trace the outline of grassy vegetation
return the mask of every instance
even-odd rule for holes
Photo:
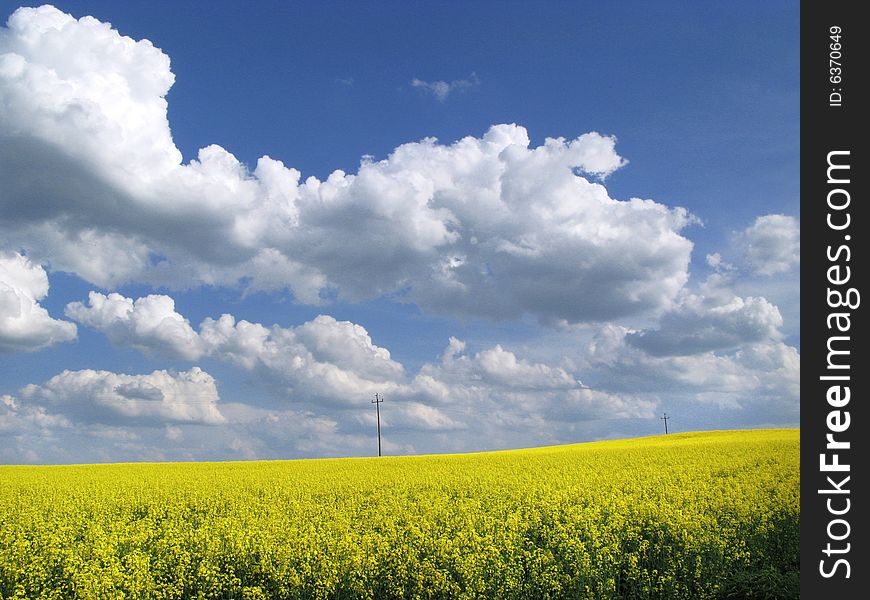
[[[49,467],[0,467],[0,598],[65,598],[798,598],[799,433],[796,429],[696,433],[525,450],[464,455],[235,463],[128,464]]]

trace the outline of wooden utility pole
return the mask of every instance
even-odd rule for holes
[[[383,397],[382,399],[377,392],[374,399],[370,401],[376,405],[377,419],[378,445],[378,456],[381,457],[381,436],[380,431],[379,408],[379,404],[383,402]]]
[[[664,421],[665,431],[665,433],[668,434],[668,430],[667,421],[672,417],[668,417],[666,413],[663,414],[665,415],[659,419]]]

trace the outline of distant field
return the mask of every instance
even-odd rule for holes
[[[796,598],[799,554],[799,433],[796,429],[676,434],[651,438],[467,455],[231,463],[183,463],[0,468],[0,597],[95,598]]]

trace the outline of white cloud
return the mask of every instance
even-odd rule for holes
[[[32,263],[28,258],[17,253],[6,255],[0,252],[0,353],[35,351],[62,342],[74,340],[78,334],[75,324],[52,318],[44,307],[40,306],[39,301],[48,295],[49,286],[48,277],[40,265]]]
[[[28,405],[23,407],[9,395],[5,395],[0,398],[0,445],[0,462],[5,464],[38,463],[45,460],[45,448],[58,448],[58,437],[74,428],[74,424],[63,415],[51,413],[45,407]]]
[[[528,361],[498,345],[472,354],[465,353],[465,343],[452,337],[440,363],[424,365],[411,384],[408,393],[443,410],[463,413],[467,422],[483,415],[492,416],[504,424],[516,427],[523,423],[536,423],[536,427],[552,432],[559,429],[561,423],[604,418],[625,418],[650,416],[655,408],[655,402],[630,394],[621,394],[589,389],[576,377],[561,367]]]
[[[774,423],[794,423],[799,411],[800,389],[800,358],[797,349],[772,339],[749,342],[729,353],[701,352],[685,355],[653,355],[630,342],[631,330],[608,324],[599,330],[590,346],[586,361],[590,376],[602,390],[618,393],[642,393],[646,397],[665,396],[669,402],[698,403],[745,409],[755,415],[768,414]]]
[[[748,343],[780,338],[779,330],[783,322],[778,309],[764,298],[752,297],[743,298],[731,295],[723,297],[688,294],[677,307],[662,316],[656,328],[628,334],[626,339],[629,344],[636,346],[655,356],[686,355],[735,348]]]
[[[454,418],[450,417],[442,407],[436,407],[425,403],[404,399],[402,388],[391,388],[395,396],[387,394],[390,402],[389,407],[384,409],[380,417],[382,430],[386,432],[405,431],[432,432],[462,430],[469,428],[466,423],[469,413],[461,413],[454,411]],[[357,414],[356,421],[366,426],[365,429],[371,431],[376,425],[376,415],[373,410]]]
[[[219,397],[214,378],[195,366],[187,372],[172,373],[161,369],[145,375],[131,375],[92,370],[64,371],[41,384],[31,384],[18,391],[18,402],[23,405],[43,407],[74,421],[100,423],[185,423],[218,424],[226,421],[218,408]]]
[[[69,303],[65,310],[66,316],[103,332],[113,344],[120,346],[128,345],[151,354],[158,352],[172,357],[190,360],[198,359],[204,353],[199,338],[186,319],[176,312],[173,298],[163,295],[150,295],[134,301],[114,292],[107,296],[96,292],[89,292],[89,306],[79,302]]]
[[[584,388],[571,390],[564,401],[550,402],[547,408],[547,417],[555,422],[572,422],[597,419],[625,419],[648,418],[653,416],[658,403],[655,399],[643,398],[639,393],[617,393],[594,389]]]
[[[63,448],[95,435],[106,441],[85,453],[89,460],[149,459],[160,460],[373,454],[376,450],[375,412],[368,400],[375,390],[387,400],[381,407],[381,426],[386,453],[462,451],[570,442],[574,440],[658,432],[657,414],[663,406],[684,431],[693,411],[722,420],[722,426],[741,425],[740,415],[751,415],[758,422],[780,425],[796,422],[799,408],[799,356],[796,350],[774,339],[748,342],[724,352],[655,356],[626,341],[632,331],[611,324],[600,328],[586,351],[577,339],[578,354],[557,364],[533,359],[499,345],[468,352],[466,342],[451,337],[440,359],[409,375],[374,345],[363,328],[325,318],[313,321],[316,327],[269,328],[225,315],[200,327],[201,344],[208,356],[233,363],[257,373],[256,382],[298,391],[281,394],[270,407],[248,404],[248,396],[214,405],[225,421],[202,432],[202,418],[184,419],[176,407],[145,411],[165,391],[148,376],[118,376],[96,372],[65,373],[39,386],[29,386],[15,396],[5,395],[0,403],[0,433],[8,442],[2,456],[11,461],[64,460]],[[328,342],[355,348],[349,356],[315,357],[318,343]],[[317,393],[317,374],[328,373],[327,392],[345,395],[331,399]],[[550,336],[576,336],[584,330],[570,329]],[[39,447],[38,457],[24,451]]]
[[[6,434],[10,432],[19,433],[22,429],[30,427],[42,429],[46,431],[59,428],[69,428],[73,425],[65,416],[48,412],[44,406],[18,406],[17,402],[11,401],[0,405],[0,433]],[[12,399],[10,395],[5,395],[4,399]]]
[[[549,389],[569,389],[579,387],[583,385],[563,369],[538,363],[531,363],[516,356],[513,352],[503,349],[499,344],[492,348],[483,350],[472,356],[454,354],[442,362],[441,369],[456,373],[461,373],[464,379],[474,379],[509,388],[544,390]],[[452,337],[448,350],[455,350],[458,346]]]
[[[724,261],[720,253],[716,253],[708,254],[706,257],[706,264],[714,270],[714,272],[721,273],[726,273],[734,271],[735,269],[734,265]]]
[[[772,214],[757,217],[753,224],[744,231],[741,237],[744,245],[744,257],[753,274],[769,276],[788,271],[800,262],[800,230],[797,220],[793,217],[780,214]]]
[[[472,87],[479,85],[480,81],[476,73],[472,72],[470,76],[466,78],[457,80],[453,80],[449,82],[442,80],[431,82],[415,78],[411,82],[411,86],[431,94],[440,102],[444,103],[450,94],[459,91],[464,91]]]
[[[278,458],[288,456],[322,456],[373,455],[378,450],[374,424],[363,433],[358,430],[348,431],[346,425],[352,421],[355,427],[360,421],[344,414],[334,415],[325,415],[295,408],[277,410],[260,408],[239,404],[229,404],[226,408],[227,416],[233,424],[230,445],[235,446],[234,453],[244,453],[251,457],[264,458]],[[390,440],[388,432],[382,443],[385,452],[406,454],[414,451],[413,446],[396,444]],[[344,424],[339,422],[340,417],[344,419]],[[372,406],[366,402],[367,408]]]
[[[196,332],[185,317],[175,311],[174,299],[165,295],[152,295],[134,300],[115,293],[106,295],[91,291],[87,304],[76,302],[68,304],[65,311],[68,316],[105,334],[113,344],[136,348],[147,353],[192,361],[208,356],[252,370],[264,371],[287,386],[292,398],[321,397],[340,404],[349,400],[348,396],[375,391],[377,382],[398,380],[405,376],[402,365],[392,360],[389,351],[374,344],[366,330],[359,325],[322,315],[297,327],[284,328],[276,325],[270,328],[225,314],[218,319],[206,318]]]
[[[0,99],[6,109],[0,115],[0,121],[6,134],[36,137],[65,148],[74,148],[84,160],[110,167],[109,174],[124,178],[125,163],[148,164],[154,178],[172,169],[182,158],[172,142],[166,118],[165,96],[175,79],[169,68],[169,58],[147,40],[137,42],[118,34],[110,25],[89,17],[77,20],[51,6],[45,5],[38,8],[23,8],[15,11],[8,20],[7,29],[0,31]],[[140,181],[145,170],[139,169],[136,174]]]
[[[184,165],[170,133],[165,95],[174,81],[167,56],[146,41],[135,42],[92,18],[76,20],[50,7],[16,10],[0,37],[0,177],[5,187],[0,202],[0,228],[7,248],[20,248],[53,270],[67,270],[105,288],[132,281],[178,289],[199,285],[247,285],[256,289],[289,289],[301,303],[319,304],[329,295],[353,301],[390,294],[435,313],[503,319],[531,315],[545,321],[599,321],[668,308],[685,282],[692,243],[679,233],[691,221],[686,212],[647,200],[614,201],[601,184],[588,181],[581,172],[603,178],[626,163],[615,151],[615,139],[592,132],[570,140],[556,138],[532,148],[526,130],[518,125],[495,125],[481,137],[467,137],[448,145],[429,139],[399,146],[383,161],[364,159],[355,175],[337,171],[321,182],[264,155],[251,171],[226,150],[214,145],[201,149],[196,160]]]
[[[217,320],[208,318],[200,325],[200,335],[210,356],[229,361],[250,370],[257,370],[284,385],[289,398],[296,401],[316,400],[322,403],[341,405],[352,403],[375,392],[383,382],[403,376],[402,366],[391,359],[388,351],[373,344],[366,330],[360,326],[338,321],[331,317],[321,315],[314,320],[295,328],[283,328],[277,325],[270,328],[243,320],[237,322],[231,315],[224,314]],[[333,343],[340,347],[328,347]]]
[[[547,427],[547,414],[559,415],[556,421],[562,421],[568,409],[574,420],[609,417],[648,415],[655,403],[627,394],[619,395],[588,389],[564,367],[529,361],[498,345],[467,355],[464,342],[451,337],[439,363],[427,363],[413,377],[382,347],[376,346],[363,326],[321,315],[296,327],[264,326],[224,314],[219,319],[205,318],[196,333],[176,311],[169,296],[151,296],[134,300],[113,293],[107,296],[91,292],[89,307],[77,302],[69,305],[66,313],[107,334],[115,343],[173,357],[215,358],[258,373],[261,379],[276,384],[285,400],[310,405],[317,414],[338,414],[368,400],[376,391],[387,396],[392,406],[383,425],[399,430],[443,431],[467,428],[482,413],[495,413],[507,422],[517,424],[528,418],[540,420],[540,427]],[[341,417],[342,425],[351,428],[371,422],[373,415]]]
[[[306,347],[315,359],[325,362],[329,362],[370,377],[399,378],[404,375],[404,370],[400,364],[392,360],[389,351],[385,348],[374,345],[366,329],[360,325],[345,321],[339,321],[329,316],[319,315],[314,319],[301,325],[294,330],[295,338]]]
[[[604,391],[638,394],[641,398],[659,398],[673,406],[681,405],[684,411],[696,411],[698,406],[714,405],[753,415],[754,421],[776,425],[795,424],[799,410],[799,352],[783,342],[783,319],[778,308],[763,297],[740,297],[733,292],[734,271],[714,258],[710,263],[716,270],[692,292],[684,290],[675,306],[663,314],[653,326],[638,331],[611,323],[598,329],[579,363],[591,382]]]

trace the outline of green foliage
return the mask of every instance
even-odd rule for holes
[[[0,467],[0,598],[168,599],[235,598],[243,599],[456,598],[578,599],[645,598],[796,598],[799,544],[799,432],[792,430],[699,433],[505,452],[463,455],[237,463],[130,464],[51,467]]]

